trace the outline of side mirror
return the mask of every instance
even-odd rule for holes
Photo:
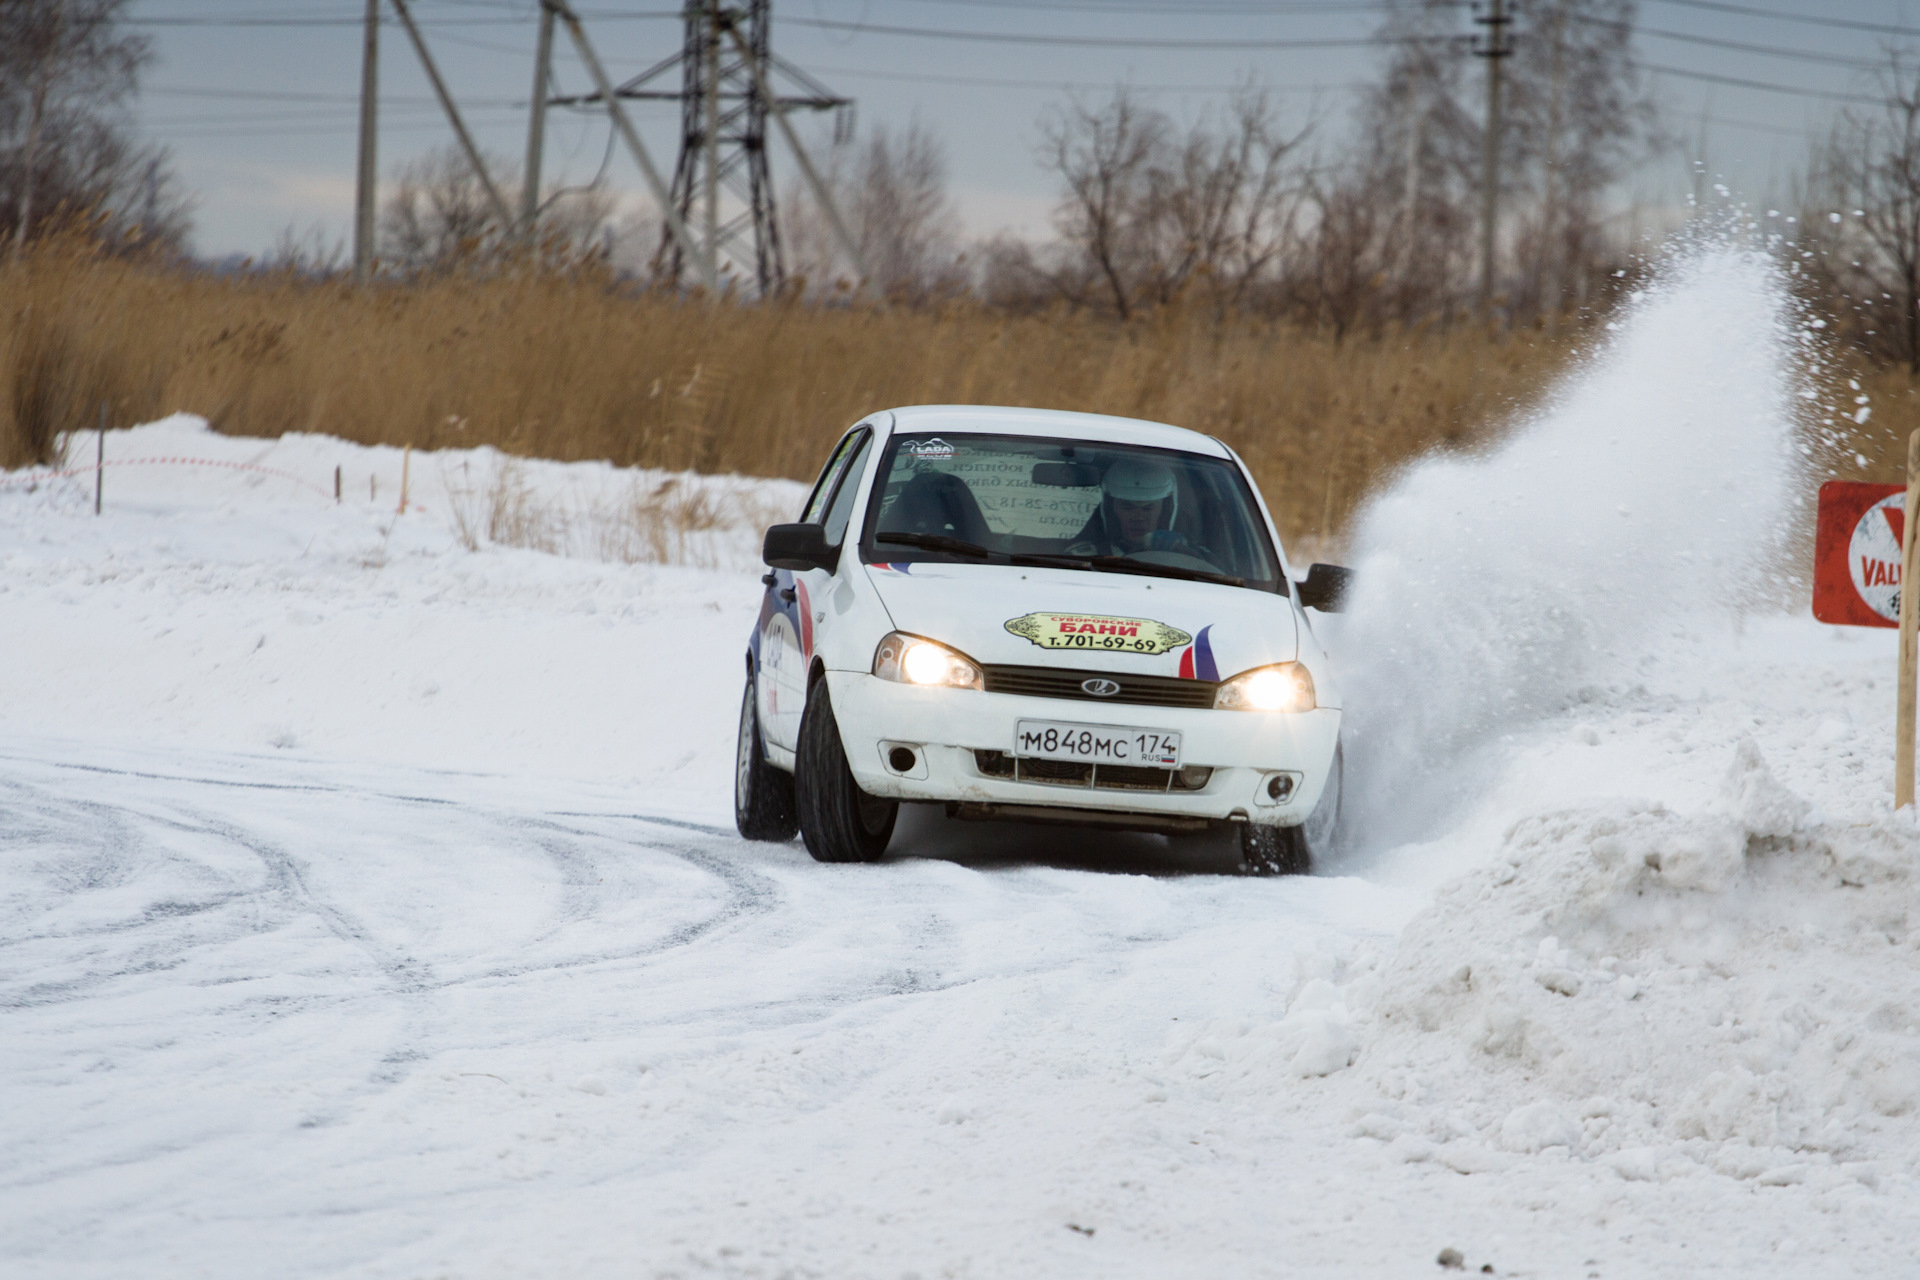
[[[1298,598],[1302,607],[1313,608],[1330,613],[1343,611],[1345,594],[1349,589],[1354,575],[1352,569],[1317,562],[1311,566],[1305,580],[1297,584]]]
[[[767,530],[763,546],[763,560],[771,567],[799,571],[818,568],[832,570],[837,566],[841,548],[827,544],[823,526],[811,523],[792,523],[772,526]]]

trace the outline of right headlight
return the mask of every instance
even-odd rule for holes
[[[1296,662],[1288,662],[1252,669],[1223,682],[1216,690],[1214,708],[1268,712],[1301,712],[1313,710],[1317,706],[1314,684],[1306,667]]]
[[[946,646],[909,634],[894,632],[884,637],[877,647],[871,671],[878,678],[919,686],[963,688],[979,690],[984,688],[983,674],[977,664]]]

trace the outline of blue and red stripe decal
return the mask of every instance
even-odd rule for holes
[[[1210,645],[1209,635],[1211,624],[1202,628],[1191,645],[1182,651],[1180,658],[1179,678],[1217,681],[1219,677],[1214,655]]]

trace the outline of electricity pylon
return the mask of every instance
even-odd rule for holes
[[[669,196],[674,211],[700,242],[717,270],[727,260],[752,276],[762,297],[777,292],[786,278],[774,191],[768,165],[767,125],[770,114],[784,132],[804,175],[851,259],[859,260],[830,197],[786,118],[791,111],[835,111],[836,143],[850,136],[852,100],[836,95],[803,71],[770,52],[771,0],[747,0],[729,5],[718,0],[686,0],[682,49],[615,88],[620,98],[679,102],[681,109],[681,141]],[[681,241],[664,232],[654,263],[662,275],[677,284],[688,265]],[[776,93],[772,78],[776,71],[800,91]],[[678,67],[681,85],[674,90],[659,83]]]

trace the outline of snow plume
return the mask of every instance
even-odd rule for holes
[[[1776,268],[1763,252],[1719,243],[1678,254],[1612,325],[1604,343],[1507,442],[1480,456],[1431,458],[1417,464],[1363,513],[1356,535],[1357,590],[1338,637],[1347,713],[1348,829],[1353,849],[1378,849],[1430,834],[1458,800],[1471,797],[1500,735],[1559,711],[1602,663],[1627,661],[1661,642],[1662,627],[1683,614],[1739,608],[1792,524],[1799,491],[1794,409],[1804,337]]]

